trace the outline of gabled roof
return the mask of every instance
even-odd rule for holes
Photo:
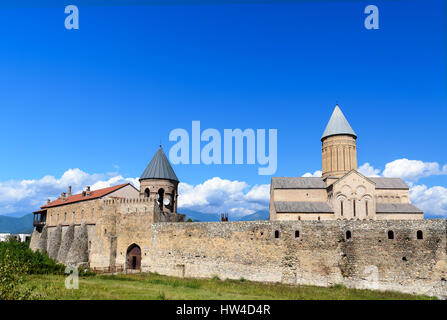
[[[90,193],[88,196],[84,196],[82,193],[80,194],[73,195],[64,199],[60,198],[41,207],[41,209],[44,209],[73,203],[78,202],[89,200],[97,199],[103,197],[120,189],[126,186],[131,185],[130,183],[125,183],[127,184],[123,184],[111,187],[101,189],[92,191]]]
[[[351,127],[338,105],[336,105],[332,115],[328,123],[321,139],[322,140],[330,136],[344,134],[351,135],[357,138],[357,136]]]
[[[343,176],[333,183],[330,187],[331,187],[337,184],[341,181],[345,179],[348,176],[355,173],[356,174],[363,178],[367,181],[374,185],[376,185],[376,182],[372,180],[372,179],[365,176],[356,170],[354,169],[352,169]]]
[[[326,189],[326,184],[321,177],[272,177],[272,185],[273,189]]]
[[[274,203],[276,212],[279,213],[334,213],[334,211],[327,202],[308,202],[286,201],[279,201]]]
[[[395,214],[402,213],[422,213],[424,212],[411,204],[393,203],[377,203],[376,206],[376,213],[397,213]]]
[[[398,178],[392,178],[374,177],[368,178],[376,183],[376,189],[399,189],[408,190],[409,188],[408,186],[402,179]]]
[[[163,151],[161,145],[158,150],[141,176],[139,180],[150,179],[162,179],[171,180],[179,182],[179,181],[175,173],[166,156]]]

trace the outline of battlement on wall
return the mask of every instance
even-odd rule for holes
[[[323,229],[328,228],[335,227],[367,230],[370,229],[393,227],[397,229],[412,229],[416,230],[417,228],[430,226],[440,228],[447,228],[447,219],[432,219],[410,220],[369,220],[351,219],[349,220],[296,220],[276,221],[266,220],[244,221],[216,222],[191,222],[187,225],[199,227],[206,227],[211,229],[215,228],[223,230],[226,229],[237,229],[251,227],[289,227],[298,226]],[[154,226],[156,229],[157,225],[155,222]],[[159,224],[163,226],[167,224]]]
[[[338,220],[316,221],[250,221],[228,222],[192,222],[184,224],[174,223],[153,223],[153,230],[157,232],[168,230],[182,234],[201,235],[205,237],[217,237],[230,238],[234,237],[245,238],[257,246],[256,240],[269,241],[296,241],[299,237],[299,241],[314,241],[337,244],[341,241],[355,241],[361,239],[364,244],[382,244],[407,245],[411,243],[419,245],[423,243],[435,246],[441,245],[438,240],[432,243],[432,239],[442,239],[442,244],[446,245],[447,235],[447,220],[441,219],[427,220]]]
[[[103,205],[106,206],[113,206],[117,204],[153,204],[156,202],[152,199],[146,198],[116,198],[114,199],[106,199],[102,200]]]

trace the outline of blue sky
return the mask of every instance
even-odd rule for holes
[[[7,198],[10,191],[1,193],[1,187],[50,175],[59,179],[67,170],[77,168],[88,175],[117,173],[125,178],[136,178],[141,174],[161,142],[167,153],[173,143],[168,141],[169,132],[177,127],[191,130],[191,121],[200,119],[202,128],[215,128],[222,132],[227,128],[278,129],[278,169],[274,176],[298,176],[321,169],[321,135],[337,101],[357,134],[359,166],[367,162],[382,173],[387,163],[403,159],[439,164],[440,169],[405,181],[428,187],[447,187],[446,172],[441,169],[447,163],[446,138],[447,103],[446,30],[445,2],[429,0],[411,1],[290,1],[278,3],[212,4],[159,5],[121,6],[86,6],[86,1],[79,1],[80,30],[64,29],[64,2],[50,1],[43,8],[8,5],[0,5],[0,151],[0,212],[4,201],[4,212],[22,211]],[[231,181],[243,181],[249,186],[269,184],[271,176],[258,176],[258,165],[175,165],[174,169],[181,181],[195,187],[214,177]],[[377,4],[380,14],[380,30],[365,30],[363,9],[369,4]],[[44,193],[32,194],[34,205],[41,201]],[[447,213],[447,194],[440,190],[444,207]],[[57,196],[59,186],[48,191],[51,197]]]

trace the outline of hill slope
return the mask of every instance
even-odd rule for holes
[[[0,215],[0,233],[32,233],[33,229],[33,214],[28,214],[24,216],[19,218],[7,216]]]
[[[206,222],[221,221],[221,217],[220,214],[211,214],[203,213],[187,209],[178,209],[179,213],[186,215],[186,219],[191,219],[197,222]],[[250,215],[245,216],[236,218],[231,216],[231,213],[228,220],[232,221],[244,221],[265,220],[269,220],[269,212],[266,210],[260,211],[254,213]]]

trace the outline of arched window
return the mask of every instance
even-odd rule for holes
[[[389,232],[388,230],[388,239],[393,240],[394,238],[394,233],[391,229]]]
[[[423,232],[420,230],[418,230],[417,233],[417,238],[418,240],[422,240],[423,238]]]
[[[298,220],[301,220],[301,216],[298,216]]]
[[[277,229],[275,232],[275,237],[277,240],[280,236],[280,233]]]
[[[346,240],[348,240],[352,238],[352,234],[351,231],[347,230],[349,231],[346,231]]]
[[[299,230],[296,230],[295,233],[295,238],[299,238],[300,236],[300,234]]]
[[[344,203],[342,199],[340,203],[341,211],[341,216],[343,216],[344,212]]]
[[[146,188],[144,192],[145,197],[148,198],[150,197],[150,192],[149,188]]]
[[[158,199],[160,210],[163,210],[164,192],[164,189],[162,188],[161,187],[158,191]]]
[[[365,203],[366,216],[368,216],[368,200],[366,200]]]
[[[64,216],[64,222],[65,222],[67,217],[67,213],[65,211]]]
[[[174,205],[175,201],[175,191],[173,191],[171,195],[171,201],[170,205],[172,210],[174,211],[175,207]]]
[[[56,223],[60,222],[59,221],[59,213],[57,213],[56,218]]]
[[[356,217],[356,202],[354,198],[353,203],[353,216]]]

